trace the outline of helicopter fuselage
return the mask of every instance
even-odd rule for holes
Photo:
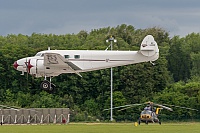
[[[139,124],[142,122],[147,123],[145,124],[152,123],[160,123],[160,122],[155,112],[150,110],[143,110],[141,113],[139,120]]]

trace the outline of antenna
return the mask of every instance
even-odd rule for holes
[[[154,65],[156,64],[151,61],[149,62],[153,65]]]

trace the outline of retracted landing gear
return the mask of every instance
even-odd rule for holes
[[[52,83],[51,82],[51,78],[50,76],[50,81],[46,80],[46,76],[45,79],[40,85],[40,88],[45,91],[49,93],[53,93],[55,91],[55,87],[57,87]]]

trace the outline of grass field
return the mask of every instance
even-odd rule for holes
[[[106,124],[104,123],[100,123],[94,124],[96,123],[87,123],[79,124],[75,123],[71,123],[67,125],[6,125],[0,126],[0,133],[200,133],[200,123],[163,123],[162,125],[156,124],[150,124],[148,125],[142,124],[134,127],[134,123],[110,123]]]

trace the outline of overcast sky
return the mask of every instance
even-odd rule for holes
[[[200,0],[0,0],[0,35],[5,36],[8,34],[20,34],[31,35],[34,31],[34,33],[57,34],[68,34],[77,33],[81,30],[85,30],[89,32],[93,29],[97,29],[110,26],[111,27],[115,27],[122,24],[133,25],[137,29],[141,29],[150,28],[156,26],[164,29],[170,33],[170,36],[179,35],[183,37],[192,32],[199,33],[200,31]]]

